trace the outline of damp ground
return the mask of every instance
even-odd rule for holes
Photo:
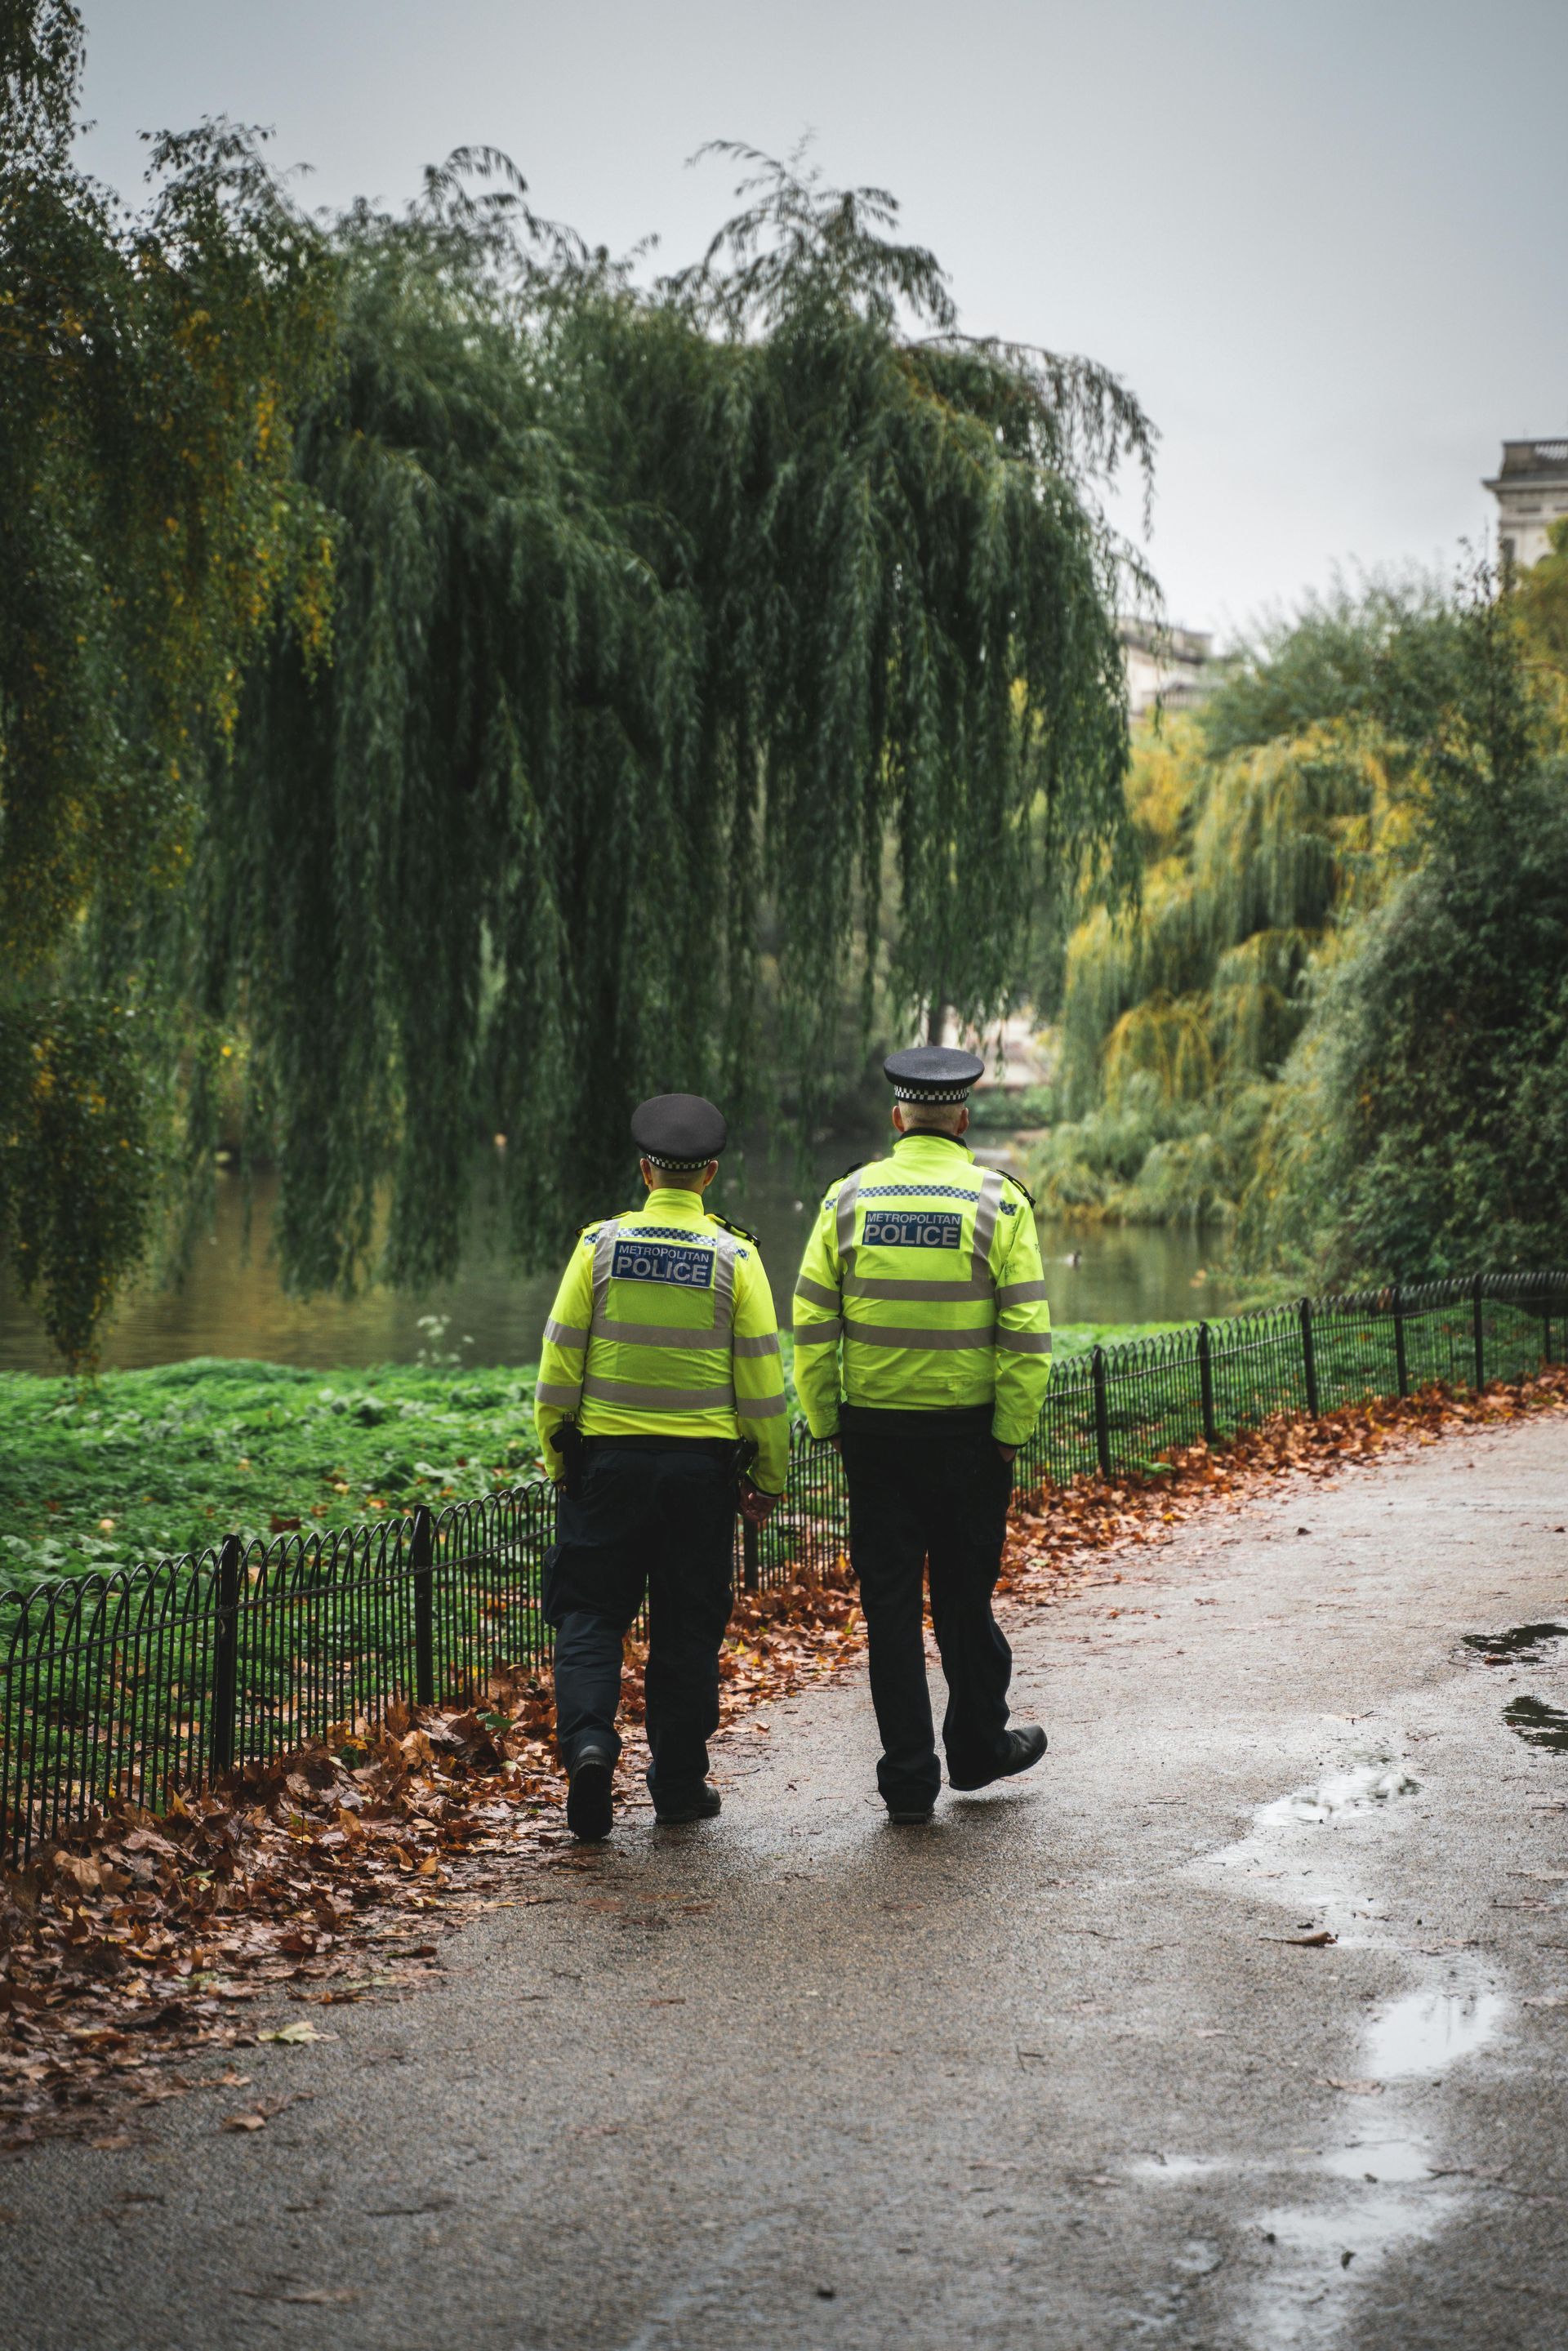
[[[1019,1716],[1047,1722],[1052,1750],[1040,1771],[975,1798],[945,1797],[929,1832],[887,1829],[870,1782],[875,1747],[862,1680],[807,1694],[736,1729],[717,1754],[726,1813],[701,1829],[660,1834],[639,1811],[601,1854],[517,1879],[509,1902],[445,1944],[439,1988],[307,2012],[331,2039],[243,2052],[246,2085],[149,2110],[112,2150],[48,2146],[0,2173],[6,2351],[225,2351],[229,2345],[424,2351],[1114,2351],[1144,2343],[1191,2351],[1557,2351],[1568,2330],[1568,2237],[1559,2112],[1568,2027],[1568,1753],[1517,1734],[1521,1703],[1568,1710],[1567,1426],[1545,1421],[1448,1439],[1129,1552],[1071,1604],[1013,1623]],[[255,2132],[223,2128],[235,2105],[271,2115]]]

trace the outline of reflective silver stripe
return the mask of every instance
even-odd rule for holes
[[[971,1278],[977,1280],[989,1277],[988,1257],[1003,1192],[1003,1177],[998,1171],[990,1170],[984,1176],[977,1203],[972,1238]]]
[[[537,1384],[535,1394],[536,1403],[569,1411],[577,1408],[582,1393],[581,1385],[569,1385],[540,1381]]]
[[[801,1273],[798,1278],[794,1296],[831,1311],[836,1311],[840,1303],[840,1293]]]
[[[838,1341],[842,1333],[844,1326],[841,1319],[835,1317],[831,1321],[796,1324],[793,1335],[796,1350]]]
[[[988,1273],[982,1279],[957,1279],[946,1280],[846,1276],[843,1286],[844,1297],[878,1297],[893,1301],[925,1302],[974,1301],[991,1299],[993,1288]]]
[[[869,1323],[846,1319],[844,1334],[847,1341],[884,1348],[940,1351],[992,1349],[997,1341],[989,1325],[971,1330],[925,1329]]]
[[[738,1417],[745,1419],[760,1419],[784,1415],[788,1409],[787,1398],[781,1394],[760,1399],[737,1396],[736,1410]]]
[[[779,1354],[779,1340],[777,1332],[751,1336],[737,1336],[734,1339],[732,1352],[736,1357],[754,1358]]]
[[[859,1171],[845,1179],[839,1191],[836,1207],[836,1241],[841,1268],[852,1263],[854,1253],[854,1215],[856,1196],[859,1188]]]
[[[711,1327],[636,1323],[610,1318],[595,1323],[593,1336],[597,1342],[659,1347],[675,1347],[728,1353],[722,1339],[716,1339]]]
[[[555,1320],[553,1316],[547,1319],[543,1335],[546,1343],[580,1350],[587,1345],[590,1334],[587,1328],[565,1324]]]
[[[1002,1285],[996,1291],[998,1310],[1001,1311],[1012,1306],[1047,1299],[1050,1287],[1044,1280],[1022,1281]]]
[[[583,1382],[583,1395],[600,1401],[641,1409],[694,1412],[735,1408],[735,1396],[730,1384],[703,1388],[679,1388],[609,1380],[590,1373]]]
[[[1050,1355],[1052,1350],[1051,1334],[1049,1331],[1041,1332],[1019,1332],[998,1329],[994,1336],[997,1348],[1017,1353]]]
[[[618,1220],[610,1218],[601,1228],[595,1239],[593,1263],[593,1296],[592,1326],[597,1327],[603,1314],[605,1297],[612,1266],[614,1244],[620,1229]]]
[[[727,1337],[733,1328],[736,1245],[727,1235],[704,1235],[711,1241],[716,1250],[714,1286],[713,1331],[716,1340]]]

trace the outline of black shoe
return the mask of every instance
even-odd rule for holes
[[[612,1785],[614,1762],[608,1751],[596,1747],[583,1750],[571,1771],[567,1807],[567,1824],[572,1834],[581,1842],[600,1842],[610,1836],[613,1816]]]
[[[949,1764],[948,1778],[950,1786],[958,1791],[972,1792],[1031,1768],[1047,1752],[1047,1736],[1039,1725],[1007,1733],[1007,1750],[1001,1758],[974,1775],[956,1773]]]
[[[909,1807],[887,1808],[890,1824],[903,1826],[917,1826],[929,1824],[934,1815],[934,1806],[927,1806],[924,1808]]]
[[[719,1791],[711,1782],[705,1781],[687,1796],[654,1800],[656,1821],[663,1825],[682,1825],[714,1817],[720,1813],[722,1802]]]

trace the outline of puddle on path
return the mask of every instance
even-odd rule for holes
[[[1420,2095],[1426,2084],[1483,2050],[1497,2032],[1507,2004],[1473,1965],[1405,1949],[1400,1959],[1419,1970],[1416,1988],[1379,2007],[1364,2028],[1358,2051],[1333,2066],[1347,2078],[1387,2085],[1374,2116],[1361,2101],[1338,2106],[1320,2146],[1263,2161],[1230,2160],[1278,2199],[1253,2214],[1270,2249],[1266,2277],[1244,2294],[1243,2325],[1250,2351],[1337,2351],[1352,2330],[1364,2281],[1386,2259],[1452,2226],[1469,2208],[1469,2193],[1436,2172],[1441,2160],[1427,2135],[1435,2112]],[[1202,1876],[1286,1907],[1296,1922],[1312,1917],[1338,1935],[1341,1949],[1388,1949],[1392,1938],[1380,1920],[1378,1855],[1418,1809],[1397,1801],[1419,1790],[1393,1740],[1364,1738],[1326,1762],[1317,1782],[1258,1807],[1247,1837],[1195,1866]],[[1498,1636],[1515,1645],[1499,1653],[1512,1662],[1534,1643],[1568,1636],[1564,1628],[1536,1625]],[[1203,2158],[1166,2159],[1157,2176],[1195,2183]],[[1490,1636],[1476,1635],[1470,1646],[1490,1655]],[[1156,2168],[1149,2164],[1138,2176],[1152,2182]],[[1364,2120],[1376,2136],[1360,2136]]]
[[[1497,1635],[1475,1634],[1461,1636],[1462,1645],[1488,1663],[1542,1663],[1542,1651],[1554,1640],[1568,1638],[1568,1627],[1552,1622],[1518,1625]]]
[[[1503,1719],[1510,1729],[1530,1744],[1568,1752],[1568,1713],[1533,1697],[1522,1696],[1510,1702],[1503,1711]]]
[[[1396,1796],[1418,1792],[1419,1784],[1389,1749],[1380,1746],[1351,1758],[1319,1782],[1315,1788],[1295,1792],[1261,1808],[1257,1816],[1259,1827],[1264,1829],[1295,1822],[1323,1823],[1343,1815],[1372,1810]]]
[[[1323,2183],[1309,2201],[1274,2208],[1260,2216],[1260,2225],[1283,2254],[1252,2309],[1252,2340],[1269,2351],[1323,2351],[1343,2335],[1359,2284],[1380,2260],[1452,2224],[1468,2206],[1465,2194],[1435,2177],[1430,2142],[1415,2127],[1416,2115],[1398,2109],[1398,2085],[1430,2079],[1483,2049],[1496,2032],[1506,2005],[1500,1993],[1475,1985],[1419,1990],[1395,2000],[1372,2019],[1365,2034],[1360,2064],[1363,2076],[1387,2084],[1393,2092],[1378,2117],[1378,2136],[1354,2138],[1323,2151],[1305,2169]]]
[[[1333,2151],[1322,2159],[1322,2168],[1329,2175],[1364,2184],[1403,2184],[1429,2178],[1431,2169],[1427,2144],[1416,2138],[1385,2137],[1374,2141],[1357,2141]]]
[[[1396,2001],[1373,2021],[1367,2034],[1364,2063],[1367,2077],[1385,2082],[1432,2076],[1479,2049],[1495,2035],[1505,2005],[1500,1995],[1489,1990],[1420,1990]]]

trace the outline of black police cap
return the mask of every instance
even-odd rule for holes
[[[701,1169],[721,1154],[727,1140],[727,1122],[716,1107],[703,1097],[683,1093],[669,1093],[644,1101],[632,1114],[631,1132],[640,1155],[668,1170],[686,1172]]]
[[[983,1059],[958,1049],[927,1045],[908,1048],[886,1058],[883,1068],[899,1101],[949,1105],[961,1104],[985,1069]]]

